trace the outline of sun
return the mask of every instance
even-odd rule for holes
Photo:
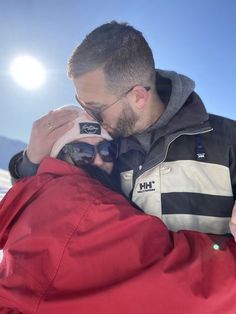
[[[46,71],[38,60],[30,56],[26,55],[22,56],[20,56],[14,59],[11,65],[10,70],[11,74],[16,82],[22,87],[29,90],[38,88],[45,82],[46,76]]]

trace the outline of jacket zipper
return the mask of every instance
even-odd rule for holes
[[[213,130],[213,128],[210,128],[210,129],[203,131],[191,133],[183,133],[178,135],[169,142],[167,146],[165,155],[163,159],[159,162],[149,167],[142,172],[142,168],[139,173],[138,171],[138,175],[135,180],[135,181],[144,173],[154,167],[163,163],[165,160],[168,153],[169,148],[172,143],[178,138],[183,135],[194,135],[207,133]]]

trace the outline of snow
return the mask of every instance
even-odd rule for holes
[[[1,169],[0,170],[0,200],[1,200],[9,189],[10,189],[11,185],[11,181],[9,172],[5,170]],[[2,259],[2,252],[0,249],[0,262]]]
[[[2,199],[5,194],[9,189],[11,186],[11,181],[9,172],[5,170],[1,169],[0,170],[0,200]]]

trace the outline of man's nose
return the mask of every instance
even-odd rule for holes
[[[96,153],[96,154],[93,164],[98,167],[101,167],[102,166],[104,162],[101,157],[100,154]]]

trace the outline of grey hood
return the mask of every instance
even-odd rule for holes
[[[179,74],[173,71],[166,71],[157,69],[156,74],[156,87],[158,94],[166,108],[162,115],[156,122],[143,132],[121,140],[120,152],[122,153],[132,149],[144,149],[144,151],[148,152],[152,142],[157,140],[161,137],[170,135],[183,130],[188,130],[191,132],[192,129],[201,129],[209,118],[203,103],[198,95],[194,92],[195,82],[186,76]]]
[[[177,73],[173,71],[157,70],[157,84],[156,88],[160,97],[166,106],[166,109],[158,121],[154,124],[152,128],[160,128],[168,123],[175,115],[181,108],[195,88],[195,82],[186,76]],[[169,85],[169,88],[166,86]]]

